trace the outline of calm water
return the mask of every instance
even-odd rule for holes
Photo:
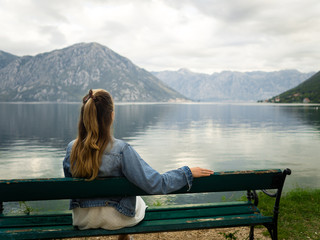
[[[275,168],[291,168],[293,172],[286,184],[286,190],[295,186],[320,188],[319,162],[320,150],[320,106],[245,104],[118,104],[116,108],[116,122],[114,127],[115,137],[122,139],[130,143],[150,165],[161,172],[184,165],[208,167],[216,171]],[[0,103],[0,179],[48,177],[63,177],[62,164],[67,143],[76,137],[77,125],[80,106],[76,104],[14,104]]]

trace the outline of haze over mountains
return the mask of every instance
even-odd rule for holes
[[[90,88],[103,88],[111,92],[116,102],[150,102],[185,101],[189,99],[197,101],[255,101],[275,96],[298,85],[315,73],[302,73],[295,70],[286,70],[275,72],[238,72],[226,71],[211,74],[195,73],[185,69],[175,71],[149,72],[135,65],[128,59],[116,53],[110,49],[97,43],[79,43],[66,48],[36,55],[19,57],[6,52],[0,51],[0,101],[51,101],[55,102],[70,101],[79,102]]]
[[[151,72],[157,77],[174,89],[189,98],[196,101],[255,101],[272,97],[296,86],[310,77],[313,73],[302,73],[296,70],[285,70],[274,72],[264,72],[260,71],[250,72],[242,72],[224,71],[220,73],[206,74],[192,72],[186,69],[181,69],[177,71],[171,71]]]
[[[143,69],[135,65],[128,59],[119,55],[108,48],[97,43],[80,43],[63,49],[41,54],[34,56],[30,56],[18,57],[5,52],[0,52],[0,101],[81,101],[83,96],[87,93],[90,88],[102,88],[110,91],[116,101],[120,102],[133,101],[151,102],[160,101],[174,101],[184,99],[184,96],[170,88],[150,73]]]

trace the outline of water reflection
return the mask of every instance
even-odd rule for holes
[[[290,106],[286,106],[288,107],[283,107],[283,109],[287,114],[292,116],[295,119],[297,119],[301,121],[302,125],[304,125],[306,124],[311,126],[314,127],[316,132],[318,132],[320,129],[320,106],[298,106],[294,107]]]

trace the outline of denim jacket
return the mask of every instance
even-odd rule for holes
[[[98,175],[98,177],[113,177],[123,176],[140,188],[150,194],[166,194],[178,190],[187,185],[189,189],[191,188],[193,179],[191,171],[187,166],[161,174],[148,165],[130,145],[122,140],[114,139],[113,145],[111,150],[104,153]],[[112,206],[124,215],[132,217],[135,216],[135,211],[136,197],[116,197],[112,198],[79,199],[72,199],[70,202],[70,210],[79,207],[83,208],[90,207]],[[63,162],[63,166],[65,177],[72,177],[70,166],[70,155],[74,140],[67,145],[65,160]]]

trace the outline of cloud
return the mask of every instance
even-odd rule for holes
[[[46,35],[47,36],[47,40],[50,44],[55,45],[65,44],[66,40],[66,39],[65,35],[61,32],[57,26],[54,26],[48,25],[46,26],[40,26],[38,32],[39,30],[39,35],[43,36],[43,39]]]
[[[247,71],[252,70],[264,70],[268,71],[293,68],[303,71],[317,71],[320,53],[317,46],[320,39],[319,25],[320,21],[318,14],[320,10],[320,2],[316,0],[279,1],[273,0],[266,1],[236,0],[225,1],[215,0],[157,0],[153,1],[143,0],[132,1],[126,0],[117,1],[113,0],[106,1],[100,0],[57,0],[53,1],[45,0],[14,0],[8,1],[0,0],[0,49],[18,55],[36,54],[42,52],[64,47],[80,42],[99,42],[131,60],[136,64],[148,70],[178,69],[184,67],[199,72],[209,72],[227,70]]]

